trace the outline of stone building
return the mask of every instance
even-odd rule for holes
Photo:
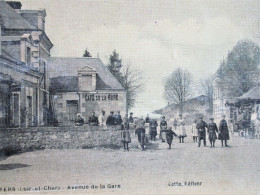
[[[1,126],[5,127],[8,126],[14,127],[23,126],[25,127],[37,125],[43,125],[47,124],[47,116],[49,105],[49,83],[48,60],[50,56],[50,50],[53,46],[45,32],[45,20],[46,14],[45,10],[21,10],[22,6],[20,2],[8,2],[0,0],[0,22],[1,26],[0,31],[1,36],[0,45],[0,116]]]
[[[49,59],[51,83],[50,90],[52,96],[51,101],[52,99],[53,110],[59,123],[64,125],[73,123],[77,113],[81,114],[85,121],[87,121],[92,111],[95,111],[96,115],[100,115],[101,111],[104,110],[108,116],[110,111],[120,111],[123,117],[126,112],[126,92],[119,82],[115,78],[106,67],[99,58],[66,58],[52,57]]]

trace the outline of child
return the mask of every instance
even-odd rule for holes
[[[192,125],[191,130],[193,138],[193,142],[196,143],[197,143],[198,133],[198,129],[197,131],[196,125],[197,121],[195,119],[194,122]]]
[[[166,139],[169,146],[168,150],[169,149],[170,151],[171,147],[173,138],[173,136],[177,137],[177,134],[176,133],[172,131],[172,127],[171,127],[167,130],[163,130],[161,131],[166,133]]]

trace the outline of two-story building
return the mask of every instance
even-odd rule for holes
[[[21,10],[22,6],[20,2],[8,2],[0,0],[0,21],[1,26],[0,57],[0,116],[1,126],[9,126],[14,127],[23,126],[25,127],[37,125],[43,125],[47,124],[47,116],[49,105],[49,83],[48,60],[50,56],[50,50],[53,46],[45,32],[45,20],[46,14],[45,10]]]

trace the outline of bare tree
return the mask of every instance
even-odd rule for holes
[[[164,94],[167,101],[177,104],[179,104],[181,108],[182,111],[183,109],[183,102],[184,102],[190,98],[192,94],[192,77],[191,73],[186,70],[180,69],[182,68],[177,68],[167,79],[165,85],[165,90]]]
[[[119,53],[117,53],[115,49],[110,56],[109,61],[107,67],[109,70],[124,88],[126,90],[127,106],[127,111],[135,106],[136,98],[138,95],[143,85],[142,80],[142,73],[139,71],[133,68],[129,62],[126,66],[122,63],[122,59],[119,57]]]
[[[138,95],[143,86],[142,79],[143,79],[141,71],[139,71],[133,68],[130,64],[123,66],[122,73],[123,80],[121,83],[125,89],[127,93],[126,92],[127,100],[127,113],[129,109],[134,107],[135,106],[136,98]]]
[[[206,96],[207,97],[207,101],[209,105],[209,112],[212,113],[213,111],[213,84],[212,77],[207,77],[209,78],[201,79],[200,82],[200,86],[199,91],[201,94]]]

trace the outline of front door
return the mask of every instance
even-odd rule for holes
[[[67,106],[68,119],[71,121],[75,121],[78,111],[78,101],[76,100],[69,100],[71,101],[67,101],[67,105],[66,108]]]

